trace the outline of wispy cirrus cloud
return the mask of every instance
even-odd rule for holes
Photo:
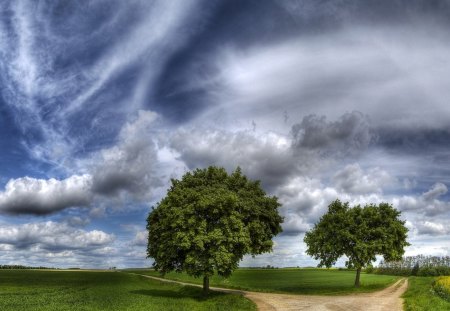
[[[2,71],[1,78],[5,91],[2,95],[7,106],[13,111],[17,111],[17,121],[24,133],[30,133],[22,141],[33,158],[47,162],[62,172],[71,168],[66,164],[74,159],[74,154],[89,151],[93,140],[104,140],[108,135],[107,144],[116,136],[129,115],[149,104],[147,100],[149,93],[147,88],[159,73],[169,55],[181,47],[190,37],[182,30],[197,16],[191,13],[198,8],[198,1],[187,1],[177,5],[163,1],[148,2],[134,1],[125,5],[119,2],[93,4],[89,7],[79,6],[40,5],[30,1],[19,1],[12,4],[2,4],[2,12],[10,11],[12,15],[6,15],[0,29],[4,47],[1,61]],[[122,84],[129,84],[130,88],[126,93],[104,92],[104,90]],[[96,27],[96,31],[86,31],[90,26]],[[126,20],[129,25],[123,29],[122,25]],[[87,23],[84,29],[79,23]],[[131,80],[127,81],[123,76],[129,76]],[[69,7],[73,9],[72,14],[68,11]],[[99,14],[106,10],[107,14]]]

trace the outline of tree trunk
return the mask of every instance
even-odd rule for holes
[[[360,278],[361,268],[359,268],[361,267],[357,268],[357,270],[354,286],[356,287],[360,287]]]
[[[209,291],[209,276],[205,275],[203,278],[203,293],[206,297],[208,295]]]

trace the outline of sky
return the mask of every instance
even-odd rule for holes
[[[187,171],[212,165],[223,166],[230,172],[239,166],[248,177],[259,180],[268,194],[277,196],[282,204],[279,212],[284,216],[283,233],[276,237],[273,252],[243,259],[240,266],[313,266],[317,263],[305,253],[304,235],[327,210],[328,204],[338,198],[353,205],[386,202],[398,209],[409,230],[406,255],[450,255],[450,103],[450,17],[450,0],[258,0],[51,1],[17,0],[0,3],[0,264],[20,264],[33,266],[102,268],[151,266],[152,260],[146,258],[146,218],[152,207],[165,196],[171,178],[179,178]]]

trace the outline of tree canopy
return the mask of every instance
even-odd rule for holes
[[[190,275],[197,277],[203,276],[204,292],[208,293],[209,283],[209,277],[216,273],[225,277],[230,276],[233,270],[237,268],[240,260],[247,254],[255,255],[271,251],[273,245],[272,238],[282,231],[281,224],[283,219],[278,212],[280,205],[277,198],[273,196],[267,196],[261,187],[260,182],[249,180],[238,167],[233,173],[229,174],[222,168],[212,166],[205,169],[197,169],[184,175],[181,180],[171,179],[172,184],[166,195],[153,209],[147,217],[147,227],[149,234],[147,252],[148,257],[154,258],[154,268],[164,274],[170,271],[185,272]]]
[[[346,266],[357,270],[355,281],[355,286],[360,286],[360,270],[376,260],[376,255],[382,255],[386,261],[400,260],[404,252],[404,248],[410,244],[406,241],[408,229],[404,226],[405,222],[399,219],[401,213],[387,203],[380,203],[379,205],[369,204],[362,207],[358,205],[352,208],[347,204],[337,200],[328,205],[328,212],[321,217],[319,221],[305,236],[304,241],[307,245],[307,253],[320,261],[318,266],[332,267],[340,257],[345,255],[348,259]]]

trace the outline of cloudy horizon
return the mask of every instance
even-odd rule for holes
[[[406,255],[450,255],[450,230],[447,225],[450,218],[450,104],[450,42],[448,33],[450,0],[385,0],[373,2],[358,0],[319,1],[307,0],[126,1],[41,1],[21,0],[0,4],[0,202],[0,263],[58,267],[74,266],[95,268],[151,266],[152,260],[146,258],[147,235],[145,228],[148,212],[165,194],[171,178],[179,178],[187,171],[212,165],[222,166],[230,171],[239,166],[248,177],[259,180],[268,194],[277,196],[282,204],[280,212],[285,218],[283,233],[276,237],[274,252],[254,257],[244,257],[241,266],[313,266],[316,262],[306,255],[303,237],[326,210],[329,203],[337,198],[352,205],[387,202],[400,210],[409,230]]]

